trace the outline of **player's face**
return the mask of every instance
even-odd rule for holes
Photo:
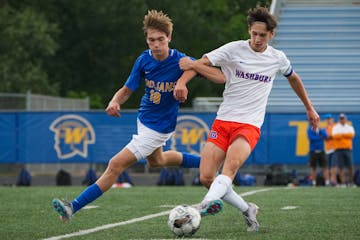
[[[148,28],[147,33],[146,41],[155,59],[159,60],[163,60],[167,58],[168,57],[169,49],[169,43],[171,39],[171,36],[167,36],[164,32],[154,29],[149,29]]]
[[[266,50],[268,41],[271,40],[274,35],[274,31],[268,31],[266,27],[266,24],[261,22],[256,22],[249,28],[250,40],[250,46],[254,51],[258,52],[262,52]]]

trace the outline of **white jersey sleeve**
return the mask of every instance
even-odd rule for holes
[[[234,47],[235,44],[236,46],[236,42],[230,42],[218,48],[207,54],[205,54],[208,58],[210,62],[211,62],[213,66],[218,66],[225,65],[230,62],[232,57],[231,55],[231,51]]]
[[[278,50],[279,58],[279,69],[280,73],[286,77],[290,76],[292,74],[293,70],[289,60],[288,59],[284,53],[285,52],[279,51]]]

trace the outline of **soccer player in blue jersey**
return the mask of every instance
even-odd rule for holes
[[[145,93],[142,98],[138,113],[138,118],[137,122],[138,132],[126,146],[111,159],[106,170],[100,178],[94,184],[90,186],[71,202],[67,202],[59,199],[53,199],[52,203],[55,210],[60,214],[60,218],[65,221],[69,221],[76,212],[99,197],[111,187],[117,179],[120,173],[141,159],[146,159],[151,167],[172,166],[181,166],[187,168],[199,167],[200,160],[200,156],[174,151],[167,151],[163,152],[162,147],[171,136],[175,130],[177,117],[179,106],[179,102],[174,98],[173,93],[177,80],[184,74],[188,74],[191,78],[196,75],[196,71],[184,72],[179,68],[179,60],[185,56],[185,54],[169,47],[172,31],[172,21],[164,12],[152,10],[144,18],[144,33],[149,49],[145,51],[138,57],[128,78],[124,86],[117,91],[107,106],[106,111],[109,115],[119,117],[120,106],[127,101],[132,93],[137,90],[143,80],[145,80]],[[207,70],[212,74],[210,80],[217,83],[225,83],[225,78],[220,70],[209,66]]]

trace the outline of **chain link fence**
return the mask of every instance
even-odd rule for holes
[[[84,111],[89,110],[89,98],[80,99],[66,98],[50,96],[43,95],[37,94],[33,94],[30,92],[25,93],[0,93],[0,111],[24,110],[25,111],[40,111],[63,110],[78,110]]]

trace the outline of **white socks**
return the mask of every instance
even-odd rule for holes
[[[248,207],[248,205],[232,188],[232,181],[228,176],[224,175],[218,175],[215,179],[213,183],[212,183],[208,192],[204,198],[203,202],[206,201],[210,201],[218,199],[222,199],[226,202],[235,207],[239,209],[243,212],[247,211]]]
[[[224,175],[218,175],[215,179],[211,185],[209,190],[205,197],[204,196],[204,201],[210,201],[218,199],[220,199],[227,193],[229,188],[232,187],[232,181],[228,176]]]
[[[231,188],[230,188],[228,192],[227,192],[223,198],[224,201],[235,207],[239,209],[243,212],[245,212],[247,211],[249,207],[246,201],[240,196]]]

